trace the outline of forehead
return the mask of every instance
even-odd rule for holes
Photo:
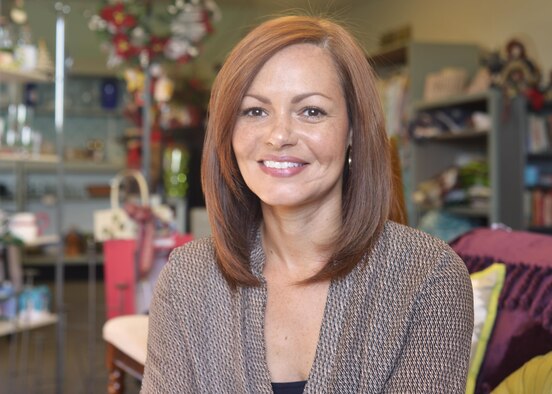
[[[298,87],[302,85],[312,85],[321,87],[330,85],[334,88],[341,85],[339,72],[336,66],[331,53],[328,49],[313,44],[305,43],[293,44],[278,51],[263,65],[255,76],[250,86],[249,90],[259,88],[265,88],[271,84],[275,84],[282,88],[288,88]]]

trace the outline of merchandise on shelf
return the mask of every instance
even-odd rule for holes
[[[528,219],[528,226],[534,228],[552,228],[552,189],[542,188],[536,188],[528,191],[526,196],[528,209],[527,217]]]
[[[543,115],[529,114],[529,125],[527,139],[527,150],[529,154],[548,152],[552,152],[552,115]]]
[[[430,73],[426,76],[424,90],[424,100],[431,101],[437,100],[461,94],[464,90],[468,81],[468,74],[465,69],[458,67],[446,67],[438,72]]]
[[[16,317],[17,313],[17,298],[15,292],[14,286],[9,281],[5,281],[0,284],[0,320],[10,320]]]
[[[486,132],[490,129],[491,121],[489,115],[485,112],[457,107],[451,107],[449,108],[441,108],[434,110],[422,111],[416,114],[416,117],[410,122],[410,135],[414,138],[425,138],[451,134],[459,134],[471,132]]]
[[[50,310],[49,312],[51,296],[50,291],[47,286],[37,286],[33,287],[28,287],[24,289],[18,297],[18,320],[26,322],[32,322],[43,318],[50,315]]]

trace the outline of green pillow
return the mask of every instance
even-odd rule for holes
[[[470,363],[466,388],[466,394],[472,394],[475,389],[476,381],[486,350],[487,344],[493,328],[496,316],[499,297],[503,285],[506,272],[505,264],[495,263],[484,270],[471,274],[471,278],[474,296],[474,328],[472,336],[472,340],[470,356]]]

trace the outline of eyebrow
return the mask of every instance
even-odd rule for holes
[[[299,102],[309,97],[314,96],[321,96],[329,100],[333,100],[331,98],[324,94],[320,92],[309,92],[294,96],[291,102],[294,104]],[[248,93],[243,97],[250,97],[254,98],[263,103],[268,104],[270,103],[270,99],[266,97],[260,95]]]

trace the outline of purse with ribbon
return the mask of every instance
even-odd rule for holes
[[[149,193],[147,183],[143,175],[137,170],[126,169],[118,173],[113,179],[111,183],[111,209],[94,211],[94,234],[95,240],[101,242],[113,239],[136,239],[138,235],[138,226],[135,220],[131,219],[126,210],[119,205],[119,201],[120,187],[123,180],[127,178],[133,178],[138,185],[140,197],[140,206],[146,207],[150,205],[149,200]],[[151,206],[151,208],[156,217],[165,222],[171,222],[173,219],[173,214],[170,207],[163,205]]]

